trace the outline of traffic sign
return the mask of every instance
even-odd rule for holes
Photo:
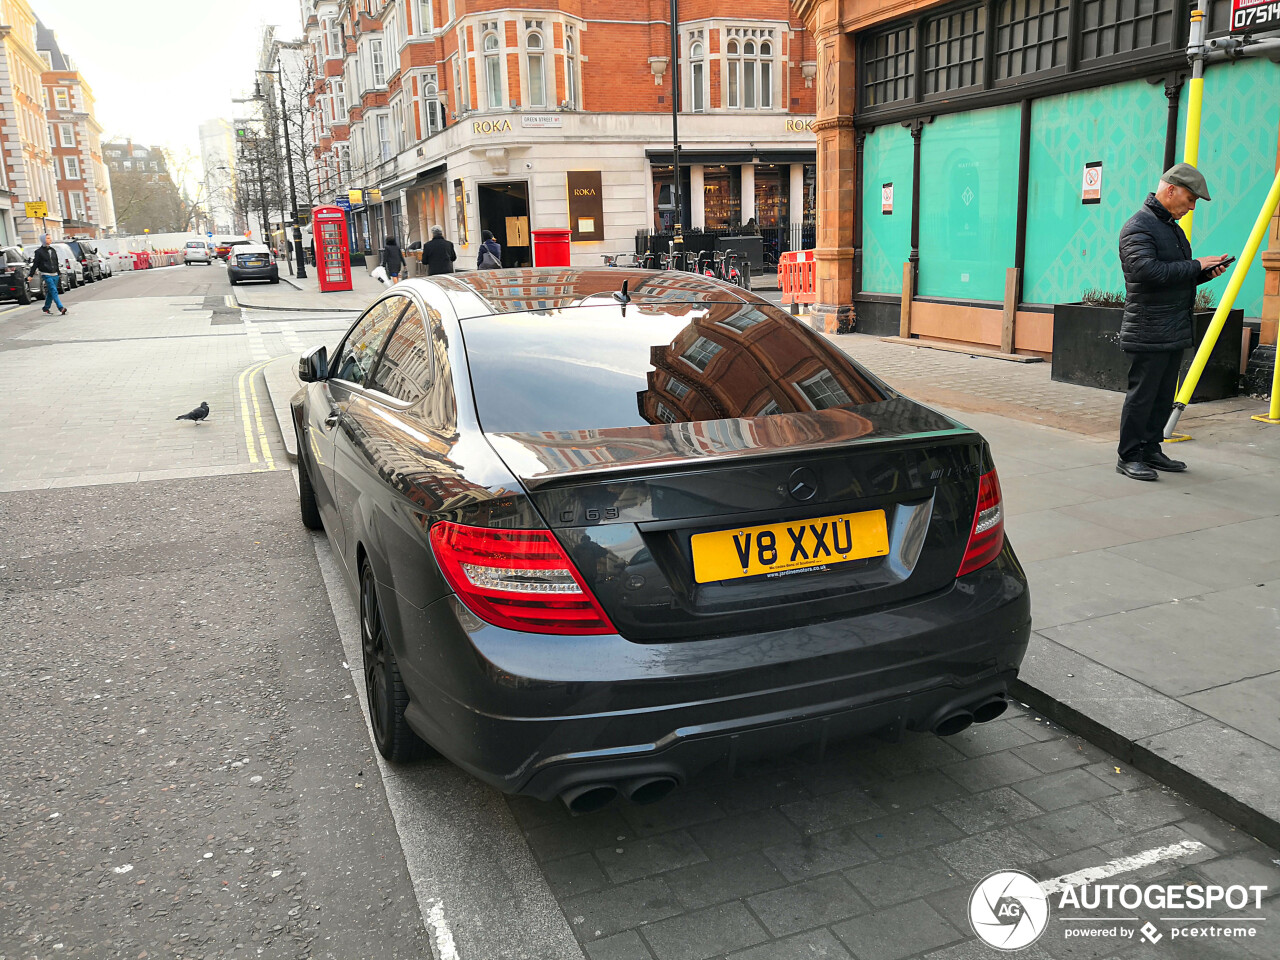
[[[212,234],[214,233],[210,231],[206,233],[207,238],[212,238],[214,234]]]
[[[41,218],[46,218],[48,215],[48,209],[47,202],[43,201],[24,202],[25,211],[25,215],[28,219]]]

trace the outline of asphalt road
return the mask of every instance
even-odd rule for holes
[[[374,752],[364,716],[353,608],[324,538],[304,531],[297,519],[296,490],[258,372],[263,362],[340,336],[342,317],[240,312],[218,267],[176,267],[117,277],[66,295],[67,317],[44,317],[36,306],[0,310],[0,379],[7,393],[0,448],[0,618],[8,627],[0,661],[0,764],[0,957],[427,957],[443,960],[813,958],[962,960],[996,955],[974,939],[967,907],[976,882],[995,870],[1022,868],[1041,881],[1102,869],[1120,883],[1261,884],[1267,891],[1243,940],[1175,940],[1168,912],[1139,907],[1111,925],[1131,932],[1108,937],[1066,934],[1096,928],[1107,911],[1060,912],[1025,957],[1256,958],[1280,956],[1279,855],[1079,739],[1023,710],[945,741],[928,736],[841,745],[822,758],[800,755],[704,775],[662,803],[571,818],[559,806],[500,796],[439,759],[390,770]],[[204,398],[213,411],[204,425],[172,420]],[[1145,943],[1139,928],[1150,920],[1159,940]]]

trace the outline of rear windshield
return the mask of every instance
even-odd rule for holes
[[[773,415],[879,402],[888,398],[887,391],[837,348],[774,307],[740,303],[630,305],[624,313],[614,304],[472,318],[462,325],[480,424],[489,433],[600,429]]]
[[[186,244],[187,248],[197,248],[202,249],[206,246],[203,242],[193,241]]]

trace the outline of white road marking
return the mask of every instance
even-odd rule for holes
[[[443,903],[437,899],[429,900],[430,908],[427,917],[427,922],[440,960],[458,960],[459,956],[453,938],[452,933],[445,918]]]
[[[289,352],[296,354],[300,354],[304,351],[305,346],[299,338],[298,333],[291,323],[285,322],[279,323],[279,331]]]
[[[1041,882],[1040,887],[1047,894],[1060,892],[1072,887],[1098,881],[1123,873],[1130,872],[1163,861],[1190,856],[1206,849],[1205,844],[1192,840],[1185,840],[1175,844],[1155,848],[1136,854],[1115,859],[1098,866],[1086,868]]]
[[[269,359],[270,355],[264,343],[262,330],[256,324],[245,324],[245,334],[248,339],[252,361],[256,362]]]

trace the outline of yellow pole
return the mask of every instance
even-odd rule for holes
[[[1203,77],[1194,77],[1188,81],[1188,108],[1183,161],[1194,166],[1198,164],[1198,152],[1200,133],[1204,82]],[[1194,209],[1187,212],[1179,222],[1189,241],[1192,233]],[[1199,10],[1192,12],[1193,21],[1197,16],[1204,16]]]
[[[1201,125],[1204,79],[1204,45],[1206,30],[1207,0],[1198,0],[1197,9],[1191,10],[1188,52],[1191,60],[1192,76],[1188,83],[1188,110],[1184,140],[1184,151],[1183,162],[1196,166],[1198,162],[1198,153]],[[1179,223],[1187,238],[1191,238],[1194,214],[1193,210],[1187,212]]]
[[[1180,415],[1190,400],[1247,274],[1267,231],[1271,219],[1280,203],[1280,169],[1277,170],[1271,187],[1241,255],[1232,268],[1230,280],[1176,398],[1174,408],[1164,432],[1166,439],[1172,437]],[[1274,392],[1272,401],[1273,409],[1276,402]]]
[[[1280,362],[1273,362],[1273,380],[1271,390],[1269,410],[1267,415],[1255,415],[1251,419],[1262,422],[1273,424],[1280,424]]]

